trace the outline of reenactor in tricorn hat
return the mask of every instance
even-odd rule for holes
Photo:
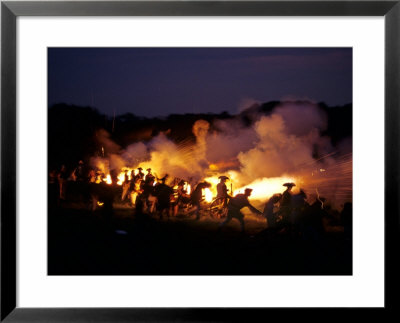
[[[289,223],[289,217],[291,213],[292,209],[291,203],[292,201],[292,195],[291,191],[292,187],[297,186],[293,183],[291,182],[290,183],[286,183],[282,184],[288,188],[283,192],[282,197],[280,203],[280,208],[279,212],[281,217],[282,217],[282,225],[285,225]]]
[[[240,222],[241,228],[243,234],[245,229],[244,222],[244,216],[240,209],[247,207],[254,213],[258,215],[263,215],[260,211],[250,204],[248,198],[251,194],[252,190],[251,188],[246,188],[244,194],[239,194],[232,198],[230,200],[228,204],[228,211],[226,220],[220,224],[219,229],[220,229],[224,226],[234,218],[235,218]]]
[[[224,207],[225,205],[226,207],[229,198],[230,198],[227,187],[225,183],[229,178],[226,176],[219,176],[220,181],[217,185],[217,199],[220,199],[222,203],[223,200]]]

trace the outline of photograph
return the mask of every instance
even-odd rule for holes
[[[48,180],[47,203],[47,275],[353,275],[353,269],[353,108],[353,48],[347,47],[47,47],[47,164]]]
[[[396,298],[398,241],[399,101],[399,1],[332,1],[328,0],[279,2],[271,0],[249,1],[48,1],[30,2],[7,0],[1,4],[1,187],[1,322],[40,321],[62,322],[105,321],[128,321],[243,322],[276,313],[308,318],[314,310],[339,318],[343,311],[354,311],[363,317],[392,317],[398,310]]]

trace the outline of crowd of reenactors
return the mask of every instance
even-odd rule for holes
[[[145,214],[157,214],[162,218],[165,216],[177,216],[179,211],[183,208],[186,212],[191,207],[197,206],[199,208],[195,214],[200,215],[200,202],[203,199],[201,187],[212,186],[207,183],[200,183],[190,195],[188,190],[189,182],[178,178],[174,178],[169,186],[167,184],[168,174],[161,178],[157,178],[150,167],[144,172],[141,166],[135,170],[124,170],[122,181],[118,177],[119,173],[112,171],[107,175],[99,170],[92,169],[88,169],[85,165],[83,161],[79,161],[75,168],[68,170],[63,164],[59,170],[52,170],[49,174],[49,206],[54,207],[62,205],[68,202],[83,202],[93,211],[100,209],[108,209],[108,213],[112,213],[112,206],[113,202],[117,202],[129,205],[135,208],[135,212]],[[119,186],[117,182],[122,182]]]
[[[140,166],[136,172],[125,170],[122,185],[116,185],[118,173],[110,172],[111,181],[107,184],[105,174],[91,169],[87,171],[82,160],[78,164],[70,174],[64,165],[58,171],[51,171],[49,178],[49,204],[66,201],[69,191],[74,190],[76,200],[88,202],[89,207],[94,211],[101,207],[103,212],[110,218],[113,214],[113,204],[116,199],[120,202],[129,204],[135,208],[136,214],[158,215],[160,219],[183,215],[194,214],[197,221],[204,213],[202,209],[204,198],[204,189],[210,188],[211,184],[205,181],[199,182],[190,193],[188,189],[190,182],[176,177],[167,185],[168,174],[161,178],[152,173],[152,169],[148,168],[145,174]],[[245,229],[244,215],[241,210],[246,207],[253,213],[266,219],[269,233],[276,234],[284,232],[294,235],[303,235],[314,240],[319,239],[324,230],[322,219],[327,216],[327,212],[324,208],[325,199],[319,196],[312,205],[307,202],[307,196],[304,190],[300,189],[296,195],[291,192],[296,183],[284,183],[286,190],[282,193],[274,194],[266,203],[262,212],[248,202],[252,192],[252,188],[246,188],[244,192],[233,196],[231,187],[230,195],[226,183],[228,177],[221,175],[216,187],[217,193],[216,199],[226,212],[222,213],[224,218],[219,225],[219,231],[235,218],[240,224],[243,233]],[[352,203],[346,203],[341,214],[342,223],[347,234],[351,233]]]

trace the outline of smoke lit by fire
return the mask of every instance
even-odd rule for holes
[[[168,182],[177,178],[186,180],[185,188],[188,192],[203,180],[212,184],[211,188],[203,191],[206,201],[211,202],[216,195],[216,186],[219,182],[218,176],[225,175],[230,179],[226,182],[230,194],[243,193],[246,187],[253,189],[250,199],[265,201],[275,193],[281,193],[286,189],[282,184],[288,182],[295,182],[294,193],[301,188],[310,196],[322,195],[338,205],[352,200],[352,165],[351,140],[332,146],[330,138],[321,135],[327,126],[327,118],[324,112],[316,105],[310,103],[302,104],[287,103],[276,107],[270,115],[251,114],[252,126],[246,126],[237,118],[225,120],[218,120],[211,124],[204,120],[199,120],[194,123],[193,130],[196,140],[194,144],[190,141],[175,143],[162,133],[147,142],[134,143],[123,149],[116,150],[117,145],[110,143],[110,138],[106,136],[106,143],[113,151],[106,152],[106,157],[96,157],[91,159],[91,164],[104,174],[103,180],[111,184],[111,171],[118,172],[117,184],[121,186],[125,179],[125,171],[130,181],[132,174],[136,175],[140,166],[144,171],[151,167],[151,172],[159,179],[168,174]]]

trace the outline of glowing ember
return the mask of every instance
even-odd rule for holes
[[[103,206],[104,204],[104,202],[102,202],[98,201],[97,204],[99,206]]]
[[[186,189],[186,194],[190,195],[191,191],[191,185],[186,183],[187,184]]]

